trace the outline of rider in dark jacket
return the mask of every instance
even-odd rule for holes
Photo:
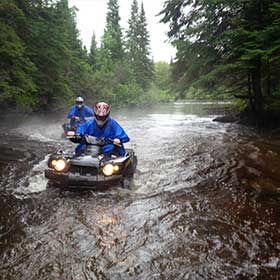
[[[121,155],[125,155],[125,149],[123,143],[129,142],[130,139],[124,130],[118,123],[117,121],[110,117],[110,106],[104,102],[100,102],[95,105],[94,114],[95,118],[91,119],[79,126],[75,133],[78,135],[89,135],[102,138],[109,138],[114,140],[114,144],[120,145],[120,148],[116,148],[116,146],[112,144],[106,144],[103,148],[104,154],[109,154],[113,152]],[[86,148],[86,144],[82,143],[77,146],[75,151],[76,153]]]

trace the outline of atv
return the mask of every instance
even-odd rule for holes
[[[48,178],[50,185],[69,188],[75,188],[79,187],[94,188],[107,185],[112,185],[112,183],[120,183],[123,187],[127,188],[134,175],[137,164],[137,157],[132,149],[127,149],[125,156],[120,156],[116,153],[112,152],[110,155],[102,153],[102,147],[107,144],[114,144],[117,151],[119,146],[115,145],[112,139],[97,138],[93,136],[86,135],[84,136],[78,136],[68,137],[72,142],[77,143],[81,142],[86,143],[86,149],[76,154],[71,153],[60,150],[50,155],[48,162],[48,166],[45,172],[45,177]]]

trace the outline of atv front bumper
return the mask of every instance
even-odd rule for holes
[[[119,181],[124,177],[121,174],[109,176],[108,177],[103,175],[94,175],[86,174],[88,175],[83,175],[76,173],[66,173],[58,172],[52,169],[49,168],[45,170],[45,177],[49,179],[52,182],[56,184],[62,185],[66,185],[87,186],[93,186],[93,187],[98,185],[103,184]]]

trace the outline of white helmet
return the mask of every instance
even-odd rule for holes
[[[84,99],[83,98],[79,96],[79,97],[76,98],[76,107],[79,109],[81,109],[83,106]]]
[[[84,99],[80,96],[76,98],[76,103],[83,103],[84,101]]]

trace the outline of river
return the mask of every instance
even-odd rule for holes
[[[26,279],[30,280],[47,279],[206,279],[280,279],[280,174],[280,135],[259,133],[253,129],[235,124],[215,123],[207,108],[225,105],[219,104],[178,102],[173,104],[158,105],[153,107],[117,110],[112,110],[113,116],[119,121],[131,138],[127,146],[134,149],[138,157],[138,167],[131,189],[127,190],[117,186],[101,191],[64,191],[48,188],[43,173],[48,155],[58,148],[75,148],[73,144],[61,138],[63,114],[23,117],[7,117],[9,130],[2,124],[0,138],[0,175],[1,179],[0,216],[0,280]]]

